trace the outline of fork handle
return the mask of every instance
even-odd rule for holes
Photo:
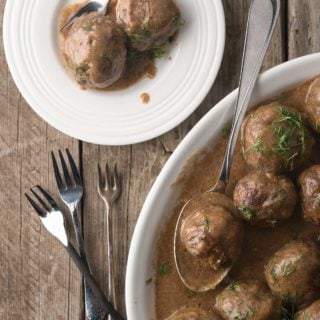
[[[105,313],[102,309],[92,291],[88,285],[86,279],[84,279],[85,304],[85,309],[88,320],[101,320],[105,318]],[[83,262],[87,267],[90,272],[90,266],[87,259],[86,252],[84,244],[83,234],[81,228],[80,220],[78,214],[76,205],[69,207],[72,216],[72,220],[75,233],[77,242],[79,249],[80,256]]]
[[[102,308],[111,316],[113,320],[126,320],[120,314],[107,299],[94,279],[91,274],[87,264],[83,261],[75,249],[71,244],[68,244],[65,248],[71,257],[81,273],[82,273],[90,288],[99,302]]]

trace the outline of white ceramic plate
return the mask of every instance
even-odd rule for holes
[[[153,186],[146,200],[137,223],[133,237],[129,254],[126,281],[126,303],[128,320],[154,320],[154,289],[152,284],[146,286],[145,281],[153,276],[154,271],[153,259],[157,236],[164,225],[168,214],[172,212],[179,194],[180,190],[171,186],[177,178],[188,158],[219,138],[224,124],[231,120],[233,107],[235,103],[237,92],[234,91],[224,99],[206,115],[202,119],[190,132],[177,148],[164,167]],[[320,73],[320,53],[289,61],[266,72],[261,76],[255,89],[251,104],[254,105],[278,94]]]
[[[200,104],[210,89],[217,74],[222,60],[225,38],[225,24],[223,8],[220,0],[176,0],[186,22],[178,36],[176,44],[171,49],[169,53],[171,60],[165,58],[157,63],[158,71],[155,80],[144,79],[128,89],[108,93],[91,90],[82,91],[66,74],[59,55],[57,22],[62,8],[75,0],[11,0],[6,3],[3,28],[6,57],[13,77],[21,93],[33,109],[52,126],[69,135],[82,140],[98,144],[119,145],[136,143],[156,137],[175,127],[190,115]],[[145,92],[149,93],[151,99],[149,105],[142,104],[140,95]]]

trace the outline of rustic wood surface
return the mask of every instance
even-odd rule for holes
[[[42,319],[47,320],[84,319],[83,297],[80,275],[62,248],[41,226],[38,219],[22,195],[31,185],[40,184],[48,188],[53,194],[56,190],[49,155],[50,150],[69,147],[82,169],[85,191],[85,195],[82,205],[82,214],[85,239],[94,273],[105,290],[107,286],[106,241],[104,206],[97,194],[97,162],[117,163],[123,179],[123,189],[121,198],[115,209],[115,242],[117,273],[116,278],[121,311],[125,312],[124,297],[124,279],[127,255],[134,227],[144,200],[157,175],[178,144],[198,120],[224,96],[237,86],[246,19],[250,0],[224,0],[227,28],[227,39],[223,64],[215,85],[197,111],[181,125],[167,134],[148,142],[132,146],[118,147],[99,146],[81,142],[62,134],[48,125],[33,112],[21,96],[16,88],[8,70],[1,38],[0,45],[0,205],[0,320],[26,319],[31,320]],[[320,50],[320,0],[289,0],[283,2],[281,17],[264,64],[265,70],[286,60]],[[2,15],[6,0],[0,0],[0,23],[2,27]]]

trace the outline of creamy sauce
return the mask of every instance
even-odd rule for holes
[[[140,52],[131,48],[128,48],[128,52],[125,70],[124,71],[120,79],[110,86],[106,88],[102,89],[95,89],[101,91],[112,91],[124,89],[129,87],[139,81],[141,78],[146,77],[150,79],[154,78],[156,74],[156,68],[155,63],[151,56],[151,52],[148,51],[144,52]],[[85,4],[86,2],[75,3],[68,6],[64,8],[61,15],[59,23],[59,30],[71,16]],[[115,20],[115,9],[117,4],[117,0],[111,0],[109,7],[108,15]],[[68,29],[60,33],[60,45],[63,46],[63,43],[68,33]],[[69,74],[71,70],[67,70]],[[63,58],[64,62],[65,60],[64,56]]]
[[[148,93],[142,93],[140,97],[143,104],[148,104],[150,100],[150,97]]]
[[[165,319],[178,309],[185,306],[199,307],[211,312],[215,302],[215,296],[221,291],[221,287],[215,290],[201,294],[196,294],[187,290],[181,282],[176,271],[173,256],[173,241],[174,229],[178,215],[184,203],[194,195],[209,189],[217,178],[223,158],[227,142],[227,139],[223,133],[215,146],[192,157],[187,163],[177,183],[183,186],[183,192],[174,211],[160,235],[157,248],[156,257],[155,294],[156,320],[161,320]],[[292,218],[272,229],[263,229],[244,224],[244,242],[241,257],[230,273],[230,278],[235,280],[256,279],[265,282],[264,275],[264,265],[277,250],[290,240],[308,236],[319,233],[320,229],[304,221],[301,216],[301,209],[298,205]],[[293,90],[285,93],[273,100],[281,101],[285,105],[293,107],[303,112],[303,107],[309,81]],[[241,153],[238,143],[234,158],[230,182],[227,188],[227,195],[232,196],[234,187],[238,180],[249,172]],[[298,174],[313,163],[320,163],[320,152],[313,152],[312,159],[301,168],[289,175],[295,183]],[[170,270],[161,275],[160,269],[163,264]],[[314,150],[319,150],[319,141]]]

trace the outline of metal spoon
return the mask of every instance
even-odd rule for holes
[[[69,27],[73,24],[76,19],[84,14],[96,11],[97,12],[103,14],[101,15],[106,15],[108,10],[108,6],[110,2],[110,0],[93,0],[89,1],[74,14],[63,26],[60,30],[61,31],[62,31]]]
[[[227,275],[231,267],[215,271],[211,268],[207,267],[203,267],[201,263],[197,263],[189,267],[185,258],[186,254],[192,256],[184,251],[180,239],[180,231],[181,223],[184,217],[198,209],[211,204],[216,204],[225,206],[231,211],[235,210],[233,206],[232,200],[225,195],[225,189],[229,179],[232,161],[238,135],[256,82],[267,50],[280,12],[280,0],[253,0],[250,7],[245,40],[238,96],[234,113],[232,127],[224,159],[219,177],[213,187],[203,193],[196,195],[185,203],[179,215],[175,229],[174,240],[174,255],[176,267],[179,275],[183,283],[190,289],[196,292],[203,292],[215,288]],[[202,279],[196,275],[192,278],[192,272],[194,273],[197,268],[197,275],[200,269]]]

